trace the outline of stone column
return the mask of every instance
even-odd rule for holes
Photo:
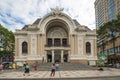
[[[45,51],[44,56],[44,62],[47,62],[47,51]]]
[[[61,50],[61,63],[63,63],[64,62],[63,57],[63,50]]]
[[[56,62],[54,60],[54,50],[52,50],[52,63]]]

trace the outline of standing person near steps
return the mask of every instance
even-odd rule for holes
[[[2,72],[3,68],[3,64],[1,62],[0,64],[0,74]]]
[[[26,64],[28,63],[24,64],[24,70],[25,70],[23,75],[25,76],[25,74],[29,74],[27,75],[30,76],[29,70],[30,71],[28,64]]]
[[[36,70],[37,72],[38,65],[37,67],[37,62],[35,62],[33,66],[35,72]]]
[[[59,63],[56,63],[56,71],[59,71]]]
[[[55,71],[56,67],[54,63],[51,68],[51,72],[50,76],[54,76],[55,75]]]

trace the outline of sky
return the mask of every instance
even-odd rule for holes
[[[72,19],[76,19],[81,25],[84,25],[91,29],[95,29],[96,28],[95,25],[95,15],[94,4],[95,0],[0,0],[0,24],[2,24],[2,25],[10,30],[14,31],[13,32],[17,29],[20,29],[25,26],[23,25],[32,24],[37,18],[41,18],[47,14],[51,12],[50,8],[54,8],[58,7],[60,8],[64,8],[63,12],[70,16]]]

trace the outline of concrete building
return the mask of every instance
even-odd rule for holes
[[[112,21],[112,20],[117,18],[117,14],[118,16],[120,13],[120,0],[96,0],[94,4],[95,6],[95,10],[96,26],[98,30],[100,26],[104,25],[104,23],[106,23],[110,21]],[[113,34],[115,39],[113,40],[115,41],[111,41],[111,39],[114,37],[111,37],[111,34],[109,34],[110,32],[108,32],[108,36],[109,35],[110,35],[109,38],[104,36],[104,35],[100,37],[99,38],[97,43],[99,44],[98,48],[97,48],[98,50],[97,51],[98,55],[103,55],[103,56],[107,55],[106,57],[108,58],[108,62],[113,64],[114,63],[120,63],[120,54],[119,56],[120,52],[120,33],[118,32],[114,32],[114,34]]]
[[[44,60],[44,62],[53,62],[51,63],[58,62],[62,62],[60,63],[67,62],[79,63],[88,64],[95,64],[95,63],[97,59],[97,54],[96,47],[97,49],[96,42],[96,32],[95,30],[91,30],[87,27],[79,24],[77,21],[78,20],[73,19],[69,16],[61,11],[63,11],[63,9],[57,8],[54,9],[51,9],[51,12],[46,15],[42,18],[36,20],[33,24],[24,26],[21,30],[16,30],[15,35],[15,61],[19,62],[24,61],[22,62],[27,61],[28,63],[32,63],[36,61],[41,62]]]
[[[97,28],[101,26],[105,23],[110,21],[114,19],[116,19],[117,15],[120,14],[120,0],[96,0],[94,4],[95,6],[95,11],[96,25]]]
[[[97,28],[107,22],[107,0],[96,0],[94,4],[95,6],[95,14],[96,22],[96,26]]]

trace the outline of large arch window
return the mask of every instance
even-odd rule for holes
[[[86,53],[89,54],[91,53],[91,46],[90,42],[86,42]]]
[[[22,44],[22,52],[23,54],[27,54],[28,52],[28,46],[27,42],[24,41]]]

